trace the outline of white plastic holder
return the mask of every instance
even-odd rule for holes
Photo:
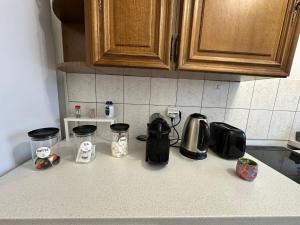
[[[71,122],[89,122],[104,123],[108,123],[113,124],[117,121],[116,120],[115,118],[99,117],[94,118],[84,117],[77,118],[75,117],[66,117],[68,118],[64,118],[65,131],[66,141],[69,141],[70,139],[68,123]]]

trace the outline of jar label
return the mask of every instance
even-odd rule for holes
[[[36,149],[36,154],[38,158],[45,158],[49,157],[49,156],[51,153],[51,149],[47,147],[41,147]]]
[[[92,143],[88,141],[84,141],[86,142],[82,142],[80,146],[80,150],[83,152],[87,152],[91,151],[92,147]]]
[[[91,161],[91,159],[93,152],[95,149],[95,148],[91,142],[87,141],[81,143],[77,153],[76,162],[86,163],[87,162]]]
[[[127,138],[125,137],[121,137],[118,142],[119,144],[119,145],[123,146],[127,145]]]

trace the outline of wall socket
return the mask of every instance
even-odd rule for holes
[[[174,118],[174,119],[178,117],[179,117],[179,109],[175,107],[168,107],[167,110],[167,116],[170,118]]]

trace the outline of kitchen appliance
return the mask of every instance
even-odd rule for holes
[[[300,149],[300,131],[296,131],[295,135],[295,139],[291,138],[293,139],[288,140],[288,147],[292,148],[293,149]]]
[[[291,150],[291,149],[279,146],[247,146],[246,148],[246,152],[259,160],[292,180],[300,184],[300,150]]]
[[[196,159],[204,159],[207,157],[207,153],[209,137],[209,125],[208,125],[206,116],[198,113],[193,113],[195,114],[192,114],[186,119],[185,124],[183,129],[181,145],[180,150],[181,154],[189,158]]]
[[[167,164],[169,159],[169,151],[170,143],[169,134],[171,130],[171,129],[168,123],[161,117],[159,113],[156,113],[151,116],[148,125],[147,123],[148,132],[148,136],[146,146],[146,161],[151,164]]]
[[[243,156],[245,152],[246,142],[246,137],[245,133],[241,130],[228,124],[219,122],[214,122],[210,123],[210,138],[209,145],[211,149],[221,157],[227,159],[237,159]]]

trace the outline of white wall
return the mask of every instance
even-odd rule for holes
[[[58,126],[59,117],[54,49],[51,26],[50,3],[44,0],[0,0],[0,26],[1,30],[0,41],[0,104],[0,176],[19,164],[30,158],[30,151],[29,140],[26,133],[32,129],[49,126]]]

